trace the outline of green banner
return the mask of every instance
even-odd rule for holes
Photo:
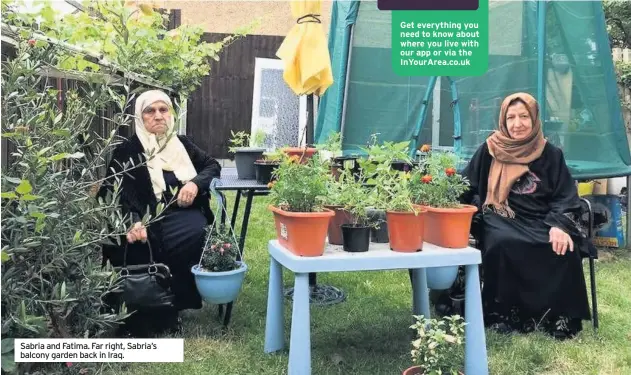
[[[404,76],[480,76],[487,72],[488,64],[489,39],[488,22],[489,17],[488,0],[480,0],[478,10],[458,11],[392,11],[392,59],[393,69],[396,74]]]

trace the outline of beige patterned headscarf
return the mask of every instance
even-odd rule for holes
[[[177,179],[185,183],[189,181],[197,175],[196,171],[185,148],[177,136],[174,132],[173,121],[173,116],[170,116],[167,122],[167,130],[165,134],[159,135],[151,133],[145,128],[141,113],[149,106],[156,102],[161,101],[167,104],[171,110],[173,107],[171,100],[164,92],[157,90],[152,90],[143,93],[136,99],[135,106],[135,127],[136,133],[141,143],[148,158],[147,165],[151,179],[153,191],[157,199],[161,199],[163,193],[166,189],[166,185],[163,174],[163,170],[168,171],[173,171]]]

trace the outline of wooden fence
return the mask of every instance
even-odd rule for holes
[[[202,84],[189,98],[186,123],[187,135],[192,136],[198,146],[211,154],[214,158],[223,159],[230,158],[228,147],[231,132],[245,131],[249,133],[251,127],[255,58],[277,58],[275,55],[283,40],[282,36],[249,35],[232,43],[221,52],[220,61],[212,64],[210,75],[204,78]],[[209,42],[216,42],[231,34],[211,33],[205,33],[203,40]]]

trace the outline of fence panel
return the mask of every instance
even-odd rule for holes
[[[251,122],[254,79],[255,58],[277,58],[275,55],[283,40],[283,36],[249,35],[234,42],[223,50],[220,55],[220,61],[212,63],[210,75],[204,78],[202,84],[189,98],[187,116],[187,134],[192,137],[199,146],[215,158],[226,159],[231,157],[228,152],[228,147],[231,131],[237,132],[242,131],[250,132]],[[230,34],[214,33],[205,33],[203,40],[207,42],[217,42]]]

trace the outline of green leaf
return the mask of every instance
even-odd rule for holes
[[[49,160],[54,161],[58,161],[67,158],[69,154],[67,153],[59,153],[61,154],[57,154],[50,157]]]
[[[60,296],[61,300],[62,298],[63,300],[66,295],[66,285],[65,281],[63,281],[61,287]]]
[[[32,212],[30,213],[31,217],[32,217],[40,219],[45,219],[47,217],[46,214],[45,214],[41,212]]]
[[[37,152],[37,155],[40,156],[44,155],[47,152],[53,148],[51,147],[46,147]]]
[[[5,263],[6,261],[10,260],[10,257],[8,253],[3,250],[0,253],[0,261],[1,263]],[[4,352],[4,346],[3,344],[2,349]],[[4,341],[3,339],[2,341]]]
[[[71,133],[68,129],[58,129],[53,131],[52,130],[52,134],[58,136],[64,137],[68,137],[72,134]]]
[[[67,156],[69,157],[67,158],[79,159],[84,157],[85,155],[85,154],[80,152],[76,152]]]
[[[2,354],[1,359],[1,367],[3,371],[9,373],[13,373],[17,368],[16,364],[14,361],[14,354],[12,353],[8,353],[6,354]]]
[[[55,118],[53,122],[53,124],[58,124],[61,120],[63,116],[63,114],[61,111]]]
[[[19,185],[17,186],[15,190],[17,193],[22,195],[30,193],[32,191],[32,187],[29,181],[27,180],[21,180]]]
[[[4,192],[0,194],[0,197],[3,199],[16,199],[19,197],[14,193],[16,192]]]
[[[11,183],[18,184],[21,182],[21,179],[17,178],[10,177],[8,176],[3,176],[2,179]]]
[[[25,201],[31,201],[42,198],[41,197],[41,196],[29,194],[26,194],[22,196],[21,195],[20,200]]]

